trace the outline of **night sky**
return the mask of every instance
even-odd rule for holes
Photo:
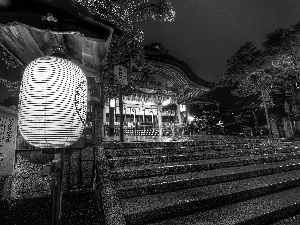
[[[265,40],[265,34],[273,31],[278,27],[287,28],[300,21],[300,0],[172,0],[176,13],[176,17],[174,22],[158,22],[150,20],[137,24],[144,29],[145,37],[143,45],[158,41],[162,43],[164,47],[168,49],[170,54],[186,62],[198,76],[205,80],[210,81],[217,82],[222,80],[222,75],[226,69],[226,62],[245,41],[251,41],[259,48],[261,48],[261,42]],[[3,62],[0,62],[0,77],[15,81],[19,70],[6,70]],[[8,97],[7,93],[4,86],[0,84],[0,101]]]

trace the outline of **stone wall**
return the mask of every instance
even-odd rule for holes
[[[50,187],[51,181],[51,176],[42,176],[42,165],[47,163],[51,161],[52,155],[46,155],[36,151],[19,151],[16,155],[16,161],[14,174],[12,178],[11,191],[11,198],[23,198],[41,196],[49,194],[51,191]]]
[[[51,175],[45,176],[43,174],[43,165],[52,161],[53,155],[51,154],[43,154],[39,151],[30,151],[16,151],[16,158],[15,171],[11,181],[11,198],[23,198],[39,196],[50,195],[51,193]],[[63,190],[65,191],[73,189],[92,186],[94,162],[94,151],[92,146],[84,149],[72,149],[66,150],[65,158],[63,182]]]

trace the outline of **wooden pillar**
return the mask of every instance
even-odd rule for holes
[[[124,142],[124,136],[123,121],[123,107],[122,92],[122,87],[123,86],[119,85],[119,103],[120,119],[120,142]]]
[[[125,112],[124,119],[125,123],[127,123],[127,119],[126,116],[127,118],[126,109],[127,111],[126,105],[124,109],[126,110],[124,110]]]
[[[103,108],[103,123],[105,126],[106,122],[106,112],[107,114],[106,110],[106,106],[104,103]]]
[[[146,124],[145,123],[145,114],[146,110],[143,106],[143,112],[144,112],[142,116],[143,118],[142,119],[142,123]]]
[[[178,123],[181,124],[182,124],[182,121],[180,108],[180,104],[177,104],[176,102],[177,109],[176,113],[177,112]]]
[[[143,123],[144,133],[146,129],[146,123],[145,118],[146,108],[143,107],[143,113],[144,111],[143,116]]]
[[[114,128],[111,126],[114,126],[114,121],[115,111],[115,107],[111,107],[109,104],[109,126],[110,124],[109,132],[109,136],[114,136]]]
[[[152,119],[151,117],[152,126],[152,130],[154,133],[155,128],[155,124],[154,117],[155,119],[154,115],[154,111],[151,107],[151,112],[150,110],[151,114]]]
[[[160,103],[158,106],[158,120],[159,134],[160,138],[162,138],[162,106]]]
[[[106,115],[107,111],[106,113],[107,109],[106,111],[106,106],[107,105],[103,104],[103,118],[102,122],[103,120],[102,125],[103,123],[102,130],[102,134],[104,138],[105,134],[105,130],[104,125],[106,125]]]

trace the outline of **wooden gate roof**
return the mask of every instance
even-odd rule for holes
[[[101,23],[91,15],[84,12],[69,0],[56,0],[49,1],[33,0],[19,7],[13,7],[6,9],[0,8],[0,45],[3,51],[8,51],[10,60],[15,64],[26,66],[33,60],[40,57],[48,55],[60,49],[65,49],[73,62],[83,69],[84,73],[89,77],[99,77],[103,69],[111,38],[113,32],[112,28]],[[69,7],[68,11],[63,10],[62,6]],[[55,4],[59,1],[61,4]],[[74,7],[71,11],[70,7]]]

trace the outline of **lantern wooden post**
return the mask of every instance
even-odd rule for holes
[[[62,200],[62,196],[63,190],[62,192],[63,184],[63,174],[65,155],[65,149],[62,149],[60,153],[56,154],[54,154],[54,159],[52,163],[52,214],[52,225],[60,225],[61,223]]]

